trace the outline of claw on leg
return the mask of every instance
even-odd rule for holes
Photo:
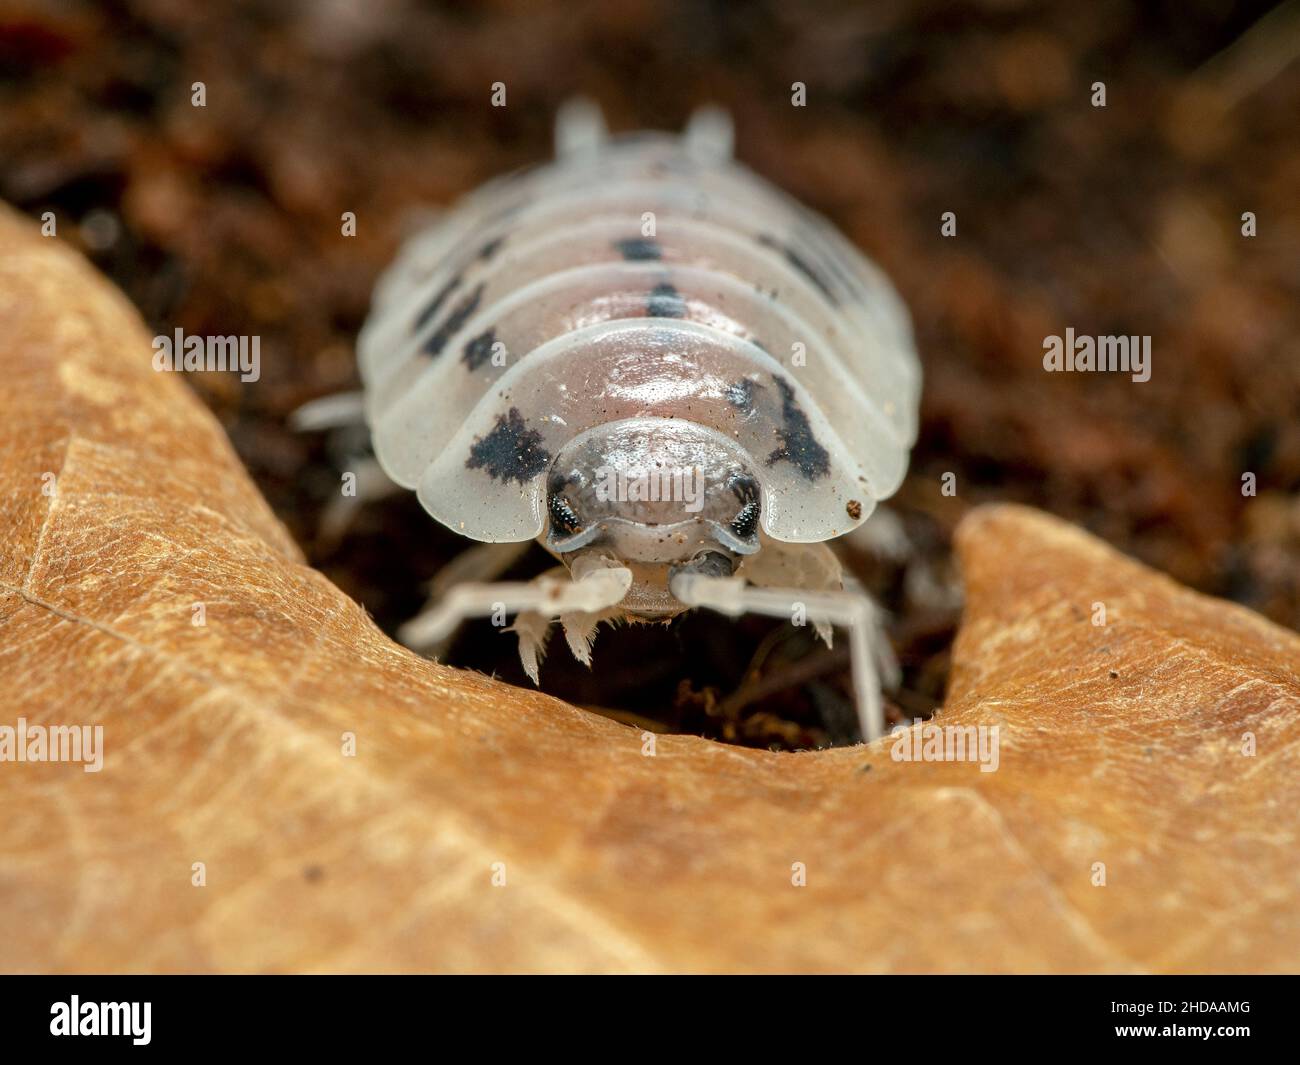
[[[535,685],[539,685],[540,662],[544,657],[552,623],[549,617],[533,611],[525,611],[517,616],[514,624],[509,631],[515,632],[518,638],[518,649],[522,665],[526,673]]]
[[[592,660],[592,646],[600,619],[598,614],[586,612],[570,612],[560,616],[560,621],[568,647],[576,660],[590,668]]]
[[[827,621],[823,619],[813,619],[812,623],[816,634],[822,641],[828,649],[833,648],[833,626]]]

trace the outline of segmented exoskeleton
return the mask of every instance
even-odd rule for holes
[[[906,312],[887,279],[826,222],[730,159],[730,120],[714,109],[698,113],[684,134],[606,138],[598,112],[579,103],[561,114],[557,162],[492,181],[409,242],[380,283],[358,347],[366,413],[379,463],[394,482],[414,490],[430,515],[466,538],[500,546],[538,539],[564,566],[530,583],[454,582],[402,635],[413,644],[429,645],[466,617],[515,611],[522,658],[533,679],[550,624],[561,620],[573,652],[588,663],[596,625],[604,619],[665,620],[693,606],[809,619],[829,641],[831,623],[850,629],[860,718],[868,738],[883,732],[874,618],[870,601],[855,587],[844,588],[841,567],[824,543],[855,529],[902,482],[916,433],[920,372]],[[482,549],[471,576],[496,576],[507,549]]]

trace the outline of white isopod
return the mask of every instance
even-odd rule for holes
[[[397,484],[414,490],[429,514],[464,537],[496,546],[539,542],[564,565],[530,583],[491,583],[518,548],[481,548],[470,579],[455,583],[401,632],[406,643],[428,648],[466,617],[513,613],[524,665],[535,681],[549,627],[559,619],[575,656],[589,664],[595,629],[602,619],[665,620],[695,607],[809,620],[829,643],[832,623],[849,628],[859,718],[868,739],[883,734],[879,666],[892,661],[869,598],[851,582],[825,543],[854,529],[901,484],[916,435],[921,372],[906,311],[887,279],[824,220],[731,160],[731,121],[715,108],[696,113],[684,134],[607,138],[598,110],[580,101],[561,110],[555,163],[494,180],[409,242],[382,278],[358,345],[366,414],[378,462]]]

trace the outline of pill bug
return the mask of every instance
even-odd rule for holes
[[[501,546],[537,540],[564,565],[528,584],[462,580],[402,629],[403,640],[427,648],[467,617],[515,612],[521,657],[534,681],[550,625],[559,619],[573,653],[590,665],[593,634],[602,620],[665,620],[693,607],[807,619],[829,643],[832,623],[849,628],[859,717],[869,739],[883,732],[879,670],[890,659],[868,598],[845,577],[825,543],[854,529],[901,484],[916,434],[920,371],[906,311],[887,279],[826,221],[731,160],[731,121],[714,108],[697,112],[682,135],[646,134],[609,138],[595,108],[578,102],[563,109],[557,124],[557,161],[489,182],[409,241],[379,283],[357,347],[366,416],[379,465],[437,520],[468,539]],[[511,551],[485,547],[472,575],[494,577]]]

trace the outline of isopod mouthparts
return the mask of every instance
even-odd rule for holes
[[[671,567],[669,571],[669,584],[671,589],[672,584],[680,575],[691,574],[710,577],[722,578],[731,577],[734,571],[734,562],[730,557],[721,553],[709,551],[700,553],[687,563]]]

